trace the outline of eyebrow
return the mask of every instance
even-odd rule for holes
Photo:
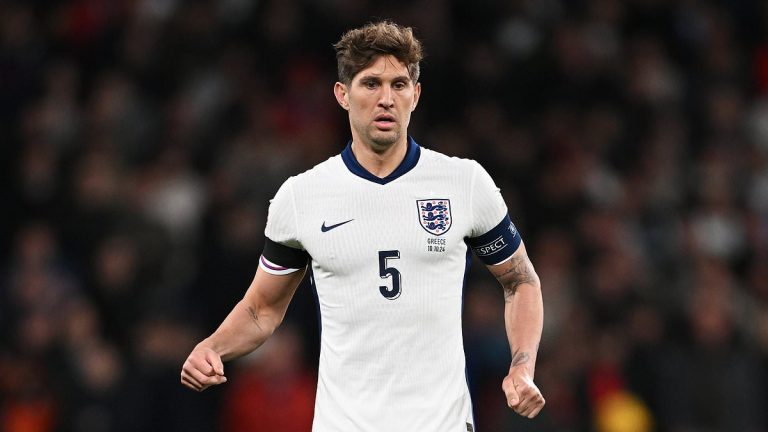
[[[365,75],[361,77],[360,78],[360,82],[368,81],[372,80],[381,82],[381,77],[374,75]],[[407,75],[399,75],[401,76],[397,76],[392,79],[393,82],[401,81],[410,82],[411,78]]]

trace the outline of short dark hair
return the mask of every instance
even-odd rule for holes
[[[350,84],[356,74],[365,68],[379,56],[384,55],[392,55],[406,65],[411,79],[414,83],[418,82],[420,71],[419,63],[423,57],[422,45],[419,40],[414,37],[412,27],[404,27],[389,21],[380,21],[347,31],[334,46],[337,59],[339,81],[345,84]]]

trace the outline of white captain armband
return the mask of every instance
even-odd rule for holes
[[[480,260],[487,265],[496,265],[505,261],[511,257],[518,248],[521,242],[521,237],[515,226],[507,214],[498,225],[486,233],[477,237],[465,239],[468,244]]]
[[[290,247],[283,245],[266,238],[264,250],[259,261],[259,266],[268,273],[275,275],[286,275],[305,268],[309,260],[309,256],[307,252],[303,250]]]

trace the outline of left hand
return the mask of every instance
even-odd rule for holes
[[[534,418],[541,410],[545,406],[545,401],[539,389],[534,383],[532,378],[526,369],[522,365],[511,368],[509,373],[504,379],[502,383],[502,389],[506,396],[508,406],[520,415],[529,418]]]

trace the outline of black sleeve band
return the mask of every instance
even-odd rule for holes
[[[466,239],[467,244],[471,247],[480,260],[487,265],[495,265],[509,258],[518,248],[521,242],[521,236],[507,214],[498,225],[486,233],[477,237]]]
[[[308,264],[310,256],[306,251],[299,249],[283,245],[273,241],[269,238],[265,238],[265,245],[262,255],[271,262],[286,268],[303,268]]]

